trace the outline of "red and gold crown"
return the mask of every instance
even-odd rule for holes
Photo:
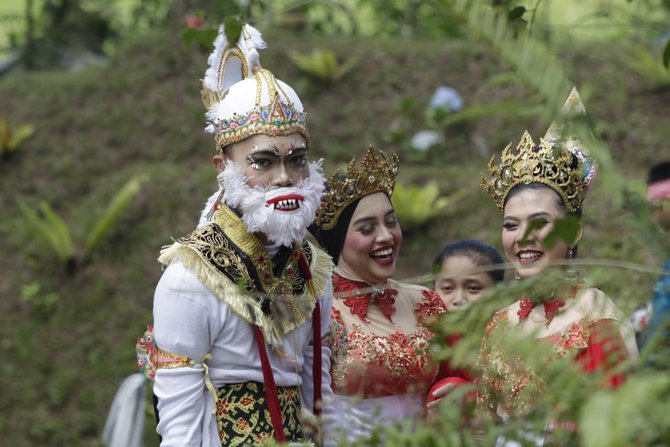
[[[511,143],[506,146],[502,153],[500,165],[495,165],[495,155],[488,164],[489,178],[482,176],[481,186],[494,200],[502,213],[507,195],[513,187],[520,184],[541,183],[550,187],[559,194],[568,212],[572,213],[580,209],[589,185],[584,183],[585,174],[581,160],[566,148],[551,143],[541,138],[539,145],[535,144],[527,130],[523,135],[514,152]]]
[[[339,169],[334,173],[327,182],[326,190],[323,195],[320,207],[317,212],[316,223],[322,230],[329,230],[335,227],[341,214],[350,204],[363,197],[378,192],[385,192],[390,197],[393,192],[399,167],[399,159],[396,153],[387,154],[370,146],[361,161],[358,169],[355,164],[355,159],[351,160],[347,166],[346,173],[340,173]]]

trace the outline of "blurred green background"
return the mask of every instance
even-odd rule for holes
[[[152,294],[162,269],[156,261],[160,248],[193,229],[205,201],[216,188],[212,138],[204,134],[204,111],[199,94],[212,29],[225,18],[249,19],[263,34],[269,48],[261,53],[261,63],[297,90],[308,112],[313,158],[323,158],[326,175],[372,145],[400,154],[401,166],[396,204],[405,236],[396,277],[430,286],[431,261],[445,242],[460,238],[479,238],[500,248],[500,214],[478,185],[490,157],[529,130],[537,142],[574,84],[581,92],[597,142],[593,148],[603,167],[585,204],[580,258],[595,265],[581,265],[627,314],[648,301],[665,251],[663,239],[648,222],[642,198],[646,170],[653,163],[670,158],[668,42],[670,35],[670,2],[659,0],[619,0],[449,1],[445,0],[237,1],[4,0],[0,5],[0,328],[0,446],[98,446],[113,396],[122,379],[136,371],[134,344],[151,318]],[[451,87],[459,100],[435,109],[429,104],[439,86]],[[148,401],[145,446],[157,444]],[[415,141],[420,131],[428,138],[423,146]]]

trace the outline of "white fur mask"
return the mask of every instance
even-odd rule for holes
[[[321,172],[322,160],[308,163],[309,176],[294,186],[288,187],[278,187],[262,186],[248,187],[247,178],[243,173],[239,165],[228,159],[223,170],[216,178],[224,188],[223,202],[242,213],[242,219],[251,233],[263,233],[271,242],[285,246],[291,246],[294,241],[302,240],[305,236],[308,226],[314,221],[325,186],[325,180]],[[290,211],[282,211],[275,208],[284,202],[273,203],[275,199],[291,195],[301,196],[305,199],[294,201],[299,207]]]

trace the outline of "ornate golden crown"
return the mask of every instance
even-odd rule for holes
[[[397,154],[387,154],[370,146],[361,161],[359,169],[355,165],[355,159],[351,160],[347,166],[346,174],[340,173],[339,169],[334,173],[327,182],[326,190],[323,195],[320,207],[317,212],[316,223],[322,230],[330,230],[336,225],[342,212],[352,203],[365,196],[378,192],[385,192],[391,197],[394,188],[399,167],[399,159]]]
[[[568,212],[573,213],[580,209],[588,188],[588,182],[585,182],[585,174],[583,165],[580,159],[570,151],[558,144],[553,144],[541,138],[539,146],[534,143],[527,130],[523,135],[514,153],[511,148],[511,143],[506,146],[502,153],[500,166],[494,164],[495,154],[491,159],[488,165],[490,179],[482,175],[481,186],[494,200],[498,208],[503,211],[506,196],[513,187],[519,184],[540,183],[547,185],[559,194]]]

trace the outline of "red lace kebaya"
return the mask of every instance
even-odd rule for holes
[[[368,290],[375,287],[365,282],[355,281],[344,278],[334,273],[333,278],[333,283],[334,289],[337,293],[350,292],[343,301],[346,306],[350,308],[352,314],[357,316],[365,322],[369,322],[366,318],[370,301],[374,301],[384,315],[393,323],[392,316],[396,311],[394,304],[398,291],[394,289],[386,288],[381,290],[364,293],[360,290]]]

